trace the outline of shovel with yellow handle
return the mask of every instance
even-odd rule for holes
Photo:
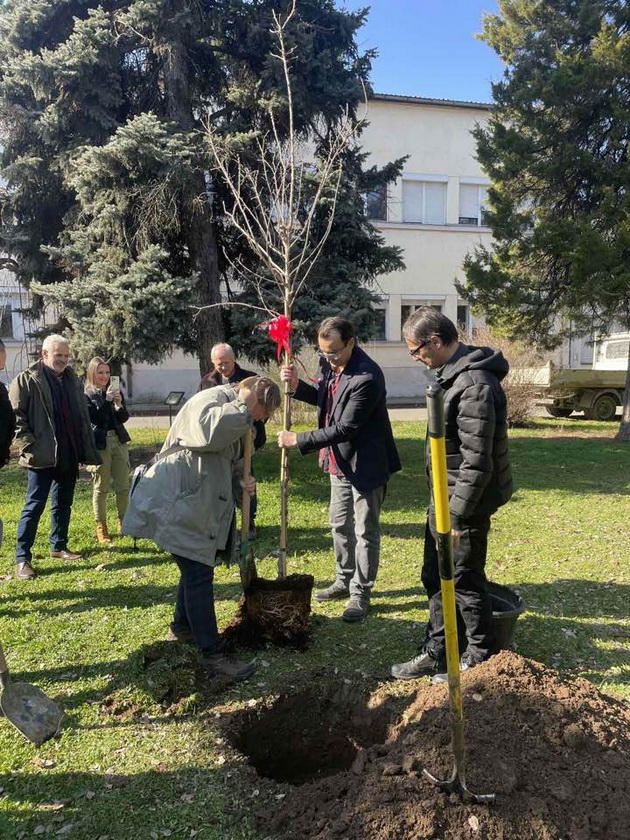
[[[445,438],[444,395],[440,386],[429,385],[426,390],[433,499],[436,517],[437,543],[445,632],[448,684],[451,719],[454,766],[450,778],[442,781],[423,768],[423,775],[436,785],[448,792],[460,795],[466,800],[481,803],[492,803],[496,794],[474,794],[467,788],[465,778],[465,752],[464,723],[460,675],[456,607],[454,581],[453,549],[449,503]]]
[[[0,683],[2,687],[2,692],[0,696],[0,706],[7,719],[28,739],[35,744],[39,745],[55,735],[59,731],[64,714],[56,703],[37,687],[27,683],[13,683],[10,676],[3,649],[0,643]]]

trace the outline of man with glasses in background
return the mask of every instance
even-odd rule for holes
[[[380,513],[389,477],[401,468],[386,407],[386,390],[382,369],[357,345],[354,326],[342,317],[329,317],[322,322],[318,331],[320,374],[316,387],[299,380],[295,365],[282,367],[281,377],[290,385],[296,399],[318,406],[318,429],[305,432],[281,431],[278,436],[278,445],[287,448],[297,447],[302,455],[318,450],[320,467],[331,477],[330,518],[336,562],[336,578],[333,584],[314,595],[319,602],[348,598],[342,617],[347,622],[360,622],[369,612],[371,592],[378,572],[380,545]]]

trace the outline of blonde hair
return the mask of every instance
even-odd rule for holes
[[[93,357],[87,365],[86,374],[86,381],[85,390],[100,390],[96,382],[96,374],[99,366],[104,365],[111,369],[109,363],[101,357]]]

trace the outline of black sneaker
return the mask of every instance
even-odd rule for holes
[[[435,676],[441,671],[446,669],[446,662],[444,658],[435,659],[430,653],[426,651],[406,662],[392,665],[390,669],[390,673],[393,678],[400,680],[407,680],[416,679],[425,676]]]
[[[256,659],[248,663],[235,659],[223,653],[204,655],[203,661],[211,675],[220,676],[225,676],[235,681],[241,681],[250,677],[254,672],[256,668]]]
[[[344,599],[349,597],[349,589],[345,585],[335,582],[330,586],[322,590],[317,591],[314,596],[315,600],[321,602],[332,600]]]
[[[475,660],[467,650],[461,655],[459,666],[460,674],[480,664],[480,660]],[[433,683],[436,684],[444,683],[448,682],[448,674],[446,671],[446,662],[445,665],[445,672],[437,673],[433,678]]]
[[[350,623],[362,621],[369,613],[370,603],[369,598],[358,596],[351,597],[346,606],[342,615],[343,620]]]

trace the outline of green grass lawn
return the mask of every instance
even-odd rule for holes
[[[193,694],[178,714],[166,714],[154,698],[142,655],[144,647],[166,636],[178,577],[169,557],[144,540],[134,553],[131,538],[118,539],[111,550],[98,548],[94,539],[89,479],[79,481],[71,528],[71,548],[84,551],[84,560],[70,565],[48,557],[46,512],[35,547],[36,581],[12,579],[15,530],[23,500],[26,474],[13,464],[0,472],[0,501],[6,540],[0,555],[0,635],[15,680],[33,682],[62,703],[69,717],[61,735],[37,749],[0,718],[0,838],[60,837],[82,840],[124,840],[197,837],[203,840],[263,840],[243,817],[242,808],[255,793],[245,783],[241,764],[228,755],[216,726],[214,704],[234,706],[271,695],[293,675],[324,667],[342,679],[384,675],[389,664],[413,656],[428,611],[419,581],[424,513],[429,500],[422,471],[424,423],[396,423],[395,431],[405,469],[391,481],[382,520],[382,562],[372,612],[364,624],[352,627],[339,621],[340,603],[316,606],[312,647],[305,653],[275,647],[262,652],[259,672],[249,682],[222,690],[210,704]],[[488,565],[489,577],[518,589],[529,608],[518,621],[515,640],[518,652],[572,674],[584,675],[604,691],[630,702],[630,575],[627,550],[630,543],[630,449],[614,442],[615,425],[578,421],[537,420],[533,428],[511,433],[511,456],[518,489],[513,500],[493,518]],[[292,456],[292,480],[289,572],[312,572],[318,585],[330,582],[333,564],[327,521],[328,486],[313,457]],[[278,544],[278,452],[272,444],[256,457],[260,534],[256,549],[260,574],[275,578],[275,550]],[[238,569],[220,568],[215,582],[219,623],[230,620],[240,592]],[[144,705],[143,715],[113,716],[102,703],[111,696]],[[149,447],[159,443],[159,431],[133,429],[134,446]]]

